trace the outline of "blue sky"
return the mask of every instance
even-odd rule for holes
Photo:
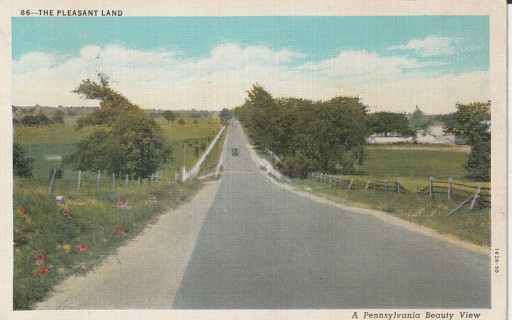
[[[216,109],[242,104],[251,84],[257,82],[263,85],[275,96],[297,96],[314,99],[327,99],[339,95],[355,95],[375,110],[410,111],[417,104],[428,112],[451,112],[456,102],[465,102],[464,99],[487,100],[489,64],[489,18],[485,16],[414,16],[380,17],[134,17],[112,18],[13,18],[13,104],[67,105],[88,104],[69,94],[81,79],[94,77],[96,70],[111,74],[112,85],[142,106],[171,109],[189,108]],[[34,79],[47,78],[51,82],[37,85]],[[36,86],[29,91],[20,89],[28,85]]]

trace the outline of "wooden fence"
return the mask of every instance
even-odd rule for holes
[[[335,191],[336,189],[359,190],[376,190],[389,192],[406,193],[410,191],[403,186],[399,181],[377,180],[369,181],[365,181],[357,179],[345,179],[341,176],[337,176],[324,174],[320,173],[310,173],[308,179],[316,181],[322,183],[323,187],[328,187],[331,192]]]
[[[329,188],[329,192],[334,192],[339,189],[354,190],[373,190],[387,192],[392,192],[400,194],[422,194],[427,195],[431,198],[440,197],[445,197],[448,199],[456,201],[464,199],[468,202],[471,200],[470,207],[474,207],[477,202],[481,206],[489,207],[491,203],[491,189],[486,187],[474,186],[453,182],[453,179],[443,180],[435,180],[432,176],[427,184],[424,188],[417,192],[411,191],[407,188],[399,181],[378,180],[366,181],[355,179],[345,179],[341,176],[330,175],[321,173],[310,173],[308,176],[309,180],[320,182],[324,188]]]

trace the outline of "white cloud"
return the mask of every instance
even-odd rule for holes
[[[357,51],[347,51],[342,53],[336,57],[316,63],[308,63],[303,66],[306,70],[315,71],[327,76],[336,77],[342,74],[344,78],[359,78],[364,77],[365,81],[378,81],[389,80],[400,73],[418,70],[428,67],[442,66],[441,62],[420,62],[414,59],[401,56],[381,56],[375,53],[370,53],[364,50]]]
[[[387,110],[409,111],[419,104],[425,112],[448,112],[453,110],[456,102],[488,100],[488,72],[478,72],[455,74],[444,74],[441,63],[420,61],[402,56],[383,56],[362,50],[341,52],[338,56],[322,61],[308,62],[304,54],[285,49],[274,50],[263,46],[251,46],[243,48],[236,44],[219,44],[205,57],[189,59],[177,53],[160,50],[142,51],[116,46],[99,47],[91,45],[83,48],[78,56],[66,59],[42,53],[30,53],[13,62],[13,105],[98,105],[95,101],[82,100],[75,94],[71,93],[82,80],[96,77],[97,72],[108,73],[111,78],[111,86],[139,105],[152,108],[173,109],[189,108],[218,109],[242,104],[247,96],[246,92],[256,82],[262,84],[275,96],[290,96],[314,99],[328,99],[341,95],[359,96],[365,104]]]
[[[46,68],[50,68],[54,66],[64,59],[66,57],[60,55],[52,54],[46,54],[37,52],[34,52],[23,55],[19,60],[13,61],[13,73],[20,73],[32,71]]]
[[[457,50],[454,45],[461,41],[458,39],[454,39],[447,37],[429,36],[423,39],[415,39],[411,40],[405,45],[399,45],[393,46],[388,48],[388,50],[414,50],[419,56],[423,57],[427,57],[443,55],[450,55],[454,54]]]

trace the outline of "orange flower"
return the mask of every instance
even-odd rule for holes
[[[23,216],[26,212],[26,208],[24,207],[20,207],[18,210],[18,214],[21,216]]]

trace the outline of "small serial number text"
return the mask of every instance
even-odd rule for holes
[[[499,266],[500,258],[500,252],[498,248],[497,247],[494,251],[494,260],[495,264],[494,271],[495,273],[499,273],[500,271],[500,264]]]

